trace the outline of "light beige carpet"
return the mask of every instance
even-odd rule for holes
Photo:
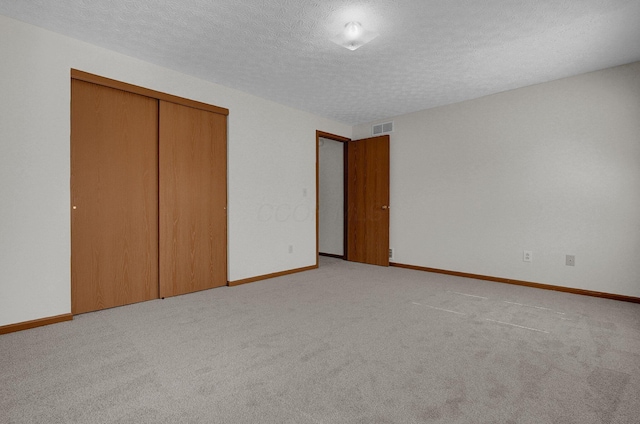
[[[81,315],[66,323],[0,336],[0,423],[470,423],[640,423],[640,305],[394,268],[381,268],[322,257],[321,269],[232,288],[224,288]]]

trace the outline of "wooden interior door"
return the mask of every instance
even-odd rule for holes
[[[347,150],[347,197],[348,201],[347,220],[347,260],[382,266],[389,266],[389,182],[390,156],[389,135],[376,137],[349,142]]]
[[[166,297],[227,285],[226,254],[227,245],[226,188],[226,116],[165,101],[160,102],[160,297]]]
[[[71,85],[71,263],[72,313],[76,314],[158,298],[158,177],[157,173],[158,105],[155,99],[73,79]]]

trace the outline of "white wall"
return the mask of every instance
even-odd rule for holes
[[[395,125],[391,140],[391,215],[390,242],[395,251],[395,262],[640,297],[640,63],[627,65],[393,118]],[[353,139],[368,137],[373,123],[354,127]],[[565,254],[576,255],[576,267],[565,267]],[[525,263],[522,258],[524,249],[533,251],[533,262]]]
[[[337,255],[344,255],[344,143],[321,137],[319,149],[319,252]]]
[[[235,280],[312,265],[316,263],[315,204],[315,130],[351,137],[351,127],[283,106],[103,49],[0,16],[0,325],[16,323],[70,312],[70,207],[69,203],[70,69],[74,68],[160,91],[224,107],[230,109],[228,146],[229,280]],[[293,253],[288,252],[288,245],[294,245]]]

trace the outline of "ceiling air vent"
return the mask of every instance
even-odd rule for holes
[[[393,132],[393,122],[389,122],[385,123],[379,124],[373,126],[372,129],[372,135],[379,135]]]

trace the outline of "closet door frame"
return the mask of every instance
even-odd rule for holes
[[[157,91],[134,85],[115,80],[71,68],[71,79],[84,81],[141,95],[159,100],[163,100],[174,103],[199,109],[205,110],[226,116],[230,115],[228,109],[176,96]]]
[[[149,89],[135,85],[126,83],[75,69],[71,69],[71,80],[77,80],[95,84],[110,88],[121,90],[127,92],[144,96],[160,101],[165,101],[185,106],[210,112],[227,117],[230,114],[228,109],[189,99]],[[228,241],[227,236],[228,218],[225,214],[224,226],[225,242],[224,260],[225,266],[225,276],[228,264]],[[225,186],[228,185],[227,171],[225,169]],[[224,208],[226,212],[227,201],[225,189]],[[73,213],[72,205],[70,205],[70,215]],[[226,283],[228,286],[228,277],[225,277]],[[225,126],[227,121],[225,120]]]

